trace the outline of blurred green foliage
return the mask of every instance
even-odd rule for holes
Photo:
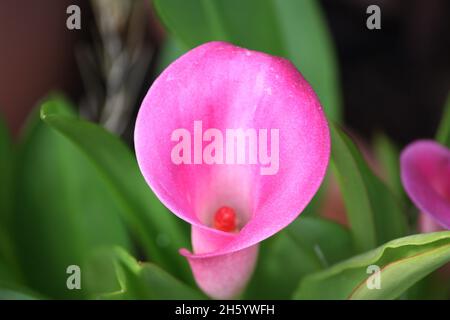
[[[144,182],[131,151],[115,136],[99,126],[78,118],[67,101],[56,95],[42,103],[39,120],[37,113],[33,115],[17,148],[10,148],[11,157],[15,157],[13,175],[13,203],[11,212],[1,210],[2,226],[11,242],[3,242],[0,264],[0,294],[6,298],[84,298],[107,299],[199,299],[206,298],[194,285],[186,260],[179,255],[178,248],[189,245],[187,225],[181,222],[166,210]],[[369,276],[361,271],[366,262],[388,264],[414,257],[411,253],[419,253],[408,267],[415,272],[392,270],[397,280],[397,287],[379,291],[376,296],[364,290],[351,297],[364,298],[395,298],[432,271],[450,260],[449,235],[443,232],[396,240],[365,254],[351,258],[355,253],[371,249],[388,240],[405,235],[404,216],[392,193],[370,170],[354,144],[339,128],[332,126],[333,151],[332,160],[340,178],[350,222],[350,229],[311,214],[296,220],[289,227],[262,243],[257,268],[242,298],[302,298],[306,297],[329,298],[330,292],[319,289],[330,284],[342,289],[334,292],[338,298],[349,297],[349,290]],[[67,290],[67,265],[80,265],[83,271],[82,290]],[[141,265],[133,256],[149,261]],[[345,274],[335,279],[336,269]],[[363,218],[368,220],[362,223],[353,221]],[[359,267],[355,272],[355,260]],[[8,141],[5,134],[1,139]]]
[[[139,170],[136,159],[129,149],[120,139],[99,126],[69,115],[65,111],[66,107],[63,100],[48,100],[41,108],[41,118],[48,124],[69,139],[71,143],[87,156],[91,162],[101,173],[113,194],[112,199],[116,199],[120,204],[124,219],[131,227],[146,251],[147,256],[158,262],[184,279],[188,279],[189,272],[185,260],[180,256],[175,256],[170,253],[188,245],[188,232],[174,215],[168,214],[167,210],[159,201],[146,184]]]
[[[71,142],[39,120],[39,114],[35,113],[32,117],[27,132],[18,148],[15,175],[16,186],[14,194],[16,198],[11,228],[16,246],[15,250],[21,265],[21,272],[26,283],[50,297],[78,298],[85,297],[83,290],[67,290],[66,283],[67,276],[66,269],[69,265],[83,266],[85,257],[93,246],[108,245],[120,245],[131,249],[130,240],[125,227],[120,218],[119,209],[115,197],[107,187],[101,174],[97,169]],[[56,99],[65,113],[72,114],[71,109],[64,100]]]
[[[443,112],[442,119],[437,132],[436,136],[436,140],[442,144],[450,148],[450,92],[443,108]]]
[[[168,54],[160,61],[163,65],[184,51],[209,41],[221,40],[229,42],[239,46],[287,58],[292,61],[311,84],[318,95],[329,118],[336,121],[341,120],[341,96],[337,61],[335,51],[325,18],[318,2],[314,0],[216,0],[212,1],[204,0],[155,0],[154,4],[162,21],[171,32],[176,42],[171,37],[163,53]]]
[[[374,143],[374,147],[377,160],[380,162],[382,168],[385,172],[386,179],[386,183],[392,192],[397,196],[400,201],[405,199],[406,195],[403,189],[400,177],[400,166],[399,157],[400,153],[396,145],[385,135],[379,132],[375,137]]]
[[[322,270],[354,254],[353,244],[349,231],[344,227],[331,221],[316,217],[302,217],[296,220],[283,231],[264,242],[259,254],[260,262],[257,266],[255,273],[244,297],[250,299],[290,299],[301,278],[308,274]]]
[[[67,298],[108,299],[202,299],[206,298],[194,284],[187,262],[177,251],[182,247],[189,247],[189,226],[168,212],[148,187],[139,170],[134,154],[118,137],[96,124],[79,118],[74,107],[62,97],[53,95],[43,102],[40,109],[31,116],[23,135],[16,144],[12,143],[4,124],[0,121],[0,299]],[[326,197],[327,185],[323,186],[303,215],[282,231],[260,244],[260,252],[256,269],[246,291],[239,297],[247,299],[373,298],[380,299],[398,298],[418,281],[430,283],[432,271],[450,260],[450,232],[433,233],[406,237],[408,229],[404,207],[405,197],[400,183],[398,165],[398,151],[386,137],[380,135],[376,143],[377,154],[386,173],[387,186],[372,171],[356,146],[339,126],[331,124],[333,174],[337,176],[350,225],[346,227],[319,217],[317,213]],[[317,92],[329,119],[339,123],[341,119],[341,99],[338,69],[332,41],[319,2],[312,0],[155,0],[154,4],[161,19],[171,32],[161,52],[157,72],[161,72],[167,65],[187,50],[207,41],[223,40],[248,48],[288,58],[296,65]],[[366,269],[371,263],[382,266],[383,283],[382,290],[368,290],[362,285],[369,276]],[[80,265],[82,272],[82,290],[67,290],[68,265]],[[448,145],[450,109],[448,105],[438,133],[438,141]]]
[[[97,298],[110,300],[125,299],[187,299],[191,300],[206,299],[206,296],[199,292],[198,290],[179,280],[153,263],[138,263],[128,252],[121,248],[117,247],[109,249],[99,253],[100,258],[95,260],[96,262],[91,264],[89,268],[95,268],[97,263],[101,263],[104,269],[106,262],[106,266],[114,270],[113,277],[101,279],[103,283],[99,284],[98,272],[93,272],[92,284],[96,285],[98,290],[102,286],[106,288],[117,280],[118,286],[114,291],[102,290],[93,296]],[[100,267],[99,270],[105,270]]]
[[[450,231],[415,235],[394,240],[376,249],[341,262],[326,270],[306,277],[302,280],[294,298],[299,299],[394,299],[398,297],[415,283],[440,266],[450,260]],[[367,268],[376,264],[380,269],[378,274],[380,281],[379,289],[371,289],[366,284],[369,275],[375,274],[373,271],[368,273]]]
[[[407,231],[407,226],[406,217],[403,211],[404,207],[400,201],[370,169],[368,165],[355,145],[345,133],[335,125],[331,125],[332,149],[332,157],[331,161],[336,173],[345,204],[349,220],[357,251],[362,252],[393,239],[405,235]]]

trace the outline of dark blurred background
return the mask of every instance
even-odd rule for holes
[[[9,126],[16,137],[29,111],[51,91],[63,91],[82,109],[81,113],[92,120],[102,122],[131,142],[134,118],[141,100],[157,73],[157,61],[166,35],[152,8],[151,1],[130,1],[133,6],[123,5],[127,1],[25,0],[1,0],[0,8],[0,111],[7,120]],[[435,133],[450,86],[450,58],[449,27],[450,0],[321,0],[337,50],[343,95],[345,124],[359,135],[369,140],[375,131],[385,131],[399,146],[417,138],[432,137]],[[71,4],[78,4],[82,13],[82,30],[71,30],[66,29],[66,8]],[[381,30],[367,30],[366,25],[366,7],[375,3],[381,7]],[[119,74],[119,80],[133,85],[134,93],[122,95],[122,84],[109,81],[111,74]],[[106,45],[117,41],[109,30],[115,28],[127,40],[123,46]],[[121,110],[112,114],[101,105],[115,105]],[[111,25],[107,18],[119,14],[119,25]],[[130,19],[120,22],[120,14]],[[103,17],[99,17],[99,10],[103,10]],[[100,42],[104,48],[98,48]],[[122,5],[111,5],[118,2]]]

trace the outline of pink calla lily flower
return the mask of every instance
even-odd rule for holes
[[[211,297],[225,299],[234,297],[242,291],[249,279],[255,266],[259,242],[275,234],[293,221],[310,201],[323,180],[329,160],[330,142],[328,125],[319,101],[312,88],[288,60],[241,48],[222,42],[210,42],[193,49],[172,63],[155,81],[144,99],[137,118],[135,130],[135,148],[140,169],[148,184],[163,203],[176,215],[192,225],[192,252],[181,248],[180,253],[186,257],[199,287]]]
[[[446,229],[450,229],[450,150],[433,141],[427,140],[420,140],[409,144],[402,153],[400,161],[402,182],[407,193],[414,203],[427,217],[421,217],[420,222],[422,231],[427,232],[440,230],[437,224]]]

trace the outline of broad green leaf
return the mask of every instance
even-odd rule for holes
[[[14,258],[13,249],[13,245],[11,240],[10,227],[10,223],[12,204],[11,200],[12,194],[13,162],[14,160],[12,144],[8,129],[1,116],[0,117],[0,193],[0,260],[11,264]]]
[[[109,188],[114,194],[114,198],[118,200],[122,208],[123,217],[144,247],[146,253],[151,260],[184,279],[191,279],[190,272],[185,258],[181,257],[178,252],[179,248],[189,246],[187,227],[164,207],[152,192],[144,180],[139,170],[136,159],[129,149],[121,140],[98,125],[70,116],[65,115],[62,111],[62,105],[60,100],[49,100],[41,107],[41,117],[46,123],[69,139],[77,149],[83,152],[102,175]]]
[[[40,297],[30,295],[30,294],[12,290],[0,288],[0,300],[33,300],[40,299]]]
[[[31,288],[53,298],[75,298],[86,297],[86,290],[68,290],[66,283],[68,276],[66,270],[69,265],[77,265],[83,268],[85,257],[95,246],[110,245],[121,245],[128,248],[131,244],[125,228],[120,218],[120,207],[104,181],[101,174],[85,155],[80,152],[69,140],[39,120],[39,114],[35,114],[19,149],[16,164],[16,172],[15,207],[12,226],[20,267],[26,282]],[[71,114],[70,107],[61,99],[60,106],[64,113]]]
[[[376,135],[374,144],[377,157],[377,159],[381,164],[385,172],[386,176],[386,183],[399,199],[403,199],[405,196],[404,190],[401,182],[400,175],[400,171],[399,150],[388,137],[381,133]]]
[[[227,41],[243,47],[287,58],[292,61],[312,85],[321,100],[327,114],[331,119],[340,120],[340,107],[341,101],[337,65],[333,46],[324,16],[318,2],[313,0],[212,0],[155,0],[154,4],[161,19],[171,32],[178,39],[189,49],[209,41],[218,40]]]
[[[446,146],[450,148],[450,94],[449,94],[443,109],[443,113],[436,137],[437,141]]]
[[[156,67],[156,74],[160,74],[167,66],[179,57],[186,51],[182,47],[172,36],[168,36],[163,44],[157,60]]]
[[[12,207],[12,202],[14,159],[14,151],[10,135],[6,124],[0,114],[0,201],[0,286],[7,284],[17,284],[22,281],[18,265],[17,257],[15,251],[11,229]]]
[[[354,144],[342,130],[331,124],[332,150],[332,162],[344,200],[354,240],[356,250],[360,252],[371,249],[385,242],[399,237],[405,235],[407,229],[406,224],[406,220],[401,205],[398,200],[384,184],[373,173]]]
[[[255,271],[243,297],[246,299],[288,299],[292,294],[301,277],[321,269],[321,264],[320,260],[315,254],[311,254],[308,250],[300,247],[286,233],[280,233],[260,244],[259,255]]]
[[[118,284],[118,291],[106,293],[99,295],[99,298],[106,299],[190,299],[205,299],[206,297],[198,290],[191,287],[186,284],[181,282],[165,271],[152,263],[139,263],[122,248],[116,248],[108,252],[109,258],[102,261],[102,267],[96,271],[108,270],[108,274],[113,268]],[[97,278],[94,272],[92,279]]]
[[[315,254],[321,262],[322,267],[327,267],[349,257],[354,254],[352,238],[348,229],[339,224],[332,221],[317,217],[312,218],[300,216],[300,217],[287,227],[285,232],[300,247],[307,248],[311,254]]]
[[[353,254],[352,242],[349,232],[344,228],[336,223],[319,218],[305,217],[300,216],[285,230],[270,239],[264,241],[261,245],[257,268],[244,297],[251,299],[289,299],[298,285],[299,280],[306,275],[328,266]]]
[[[380,247],[337,264],[330,268],[308,276],[301,281],[298,289],[294,296],[295,299],[393,299],[397,298],[410,287],[418,281],[441,266],[450,261],[450,231],[439,232],[409,236],[391,241]],[[368,272],[368,267],[374,265],[380,267],[380,290],[367,286],[368,280],[371,284],[375,274]]]
[[[410,300],[450,300],[450,283],[448,273],[450,267],[450,263],[447,263],[440,268],[435,271],[418,282],[404,293],[401,297]]]
[[[6,266],[0,262],[0,300],[17,300],[40,299],[45,299],[46,297],[42,295],[37,293],[30,289],[24,286],[22,281],[14,277],[14,273],[11,271],[9,266]]]
[[[320,217],[320,215],[325,198],[327,194],[327,190],[329,187],[330,183],[331,171],[329,167],[327,171],[327,172],[318,190],[312,199],[301,213],[303,218],[306,217]]]
[[[102,295],[114,292],[121,292],[121,287],[117,275],[115,264],[116,256],[116,252],[109,247],[102,247],[92,251],[88,257],[87,256],[85,267],[83,271],[83,277],[85,286],[91,294],[91,298],[95,298]]]
[[[281,27],[281,37],[283,40],[287,58],[293,62],[306,78],[315,90],[329,119],[337,121],[341,120],[341,95],[339,83],[339,73],[337,60],[333,42],[329,32],[326,20],[321,8],[319,1],[313,0],[305,0],[301,1],[295,0],[274,0],[275,12],[278,13],[276,18]]]
[[[12,178],[13,152],[11,140],[7,127],[0,114],[0,181],[0,228],[7,227],[11,213],[11,190]]]
[[[21,284],[21,282],[18,277],[17,274],[17,270],[13,270],[13,269],[12,265],[4,263],[6,262],[2,260],[0,260],[0,288],[8,288],[12,286]]]

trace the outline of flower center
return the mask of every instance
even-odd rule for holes
[[[225,232],[232,232],[237,231],[237,223],[236,214],[234,209],[226,206],[222,206],[224,207],[219,208],[215,214],[214,217],[213,224],[214,228]]]

